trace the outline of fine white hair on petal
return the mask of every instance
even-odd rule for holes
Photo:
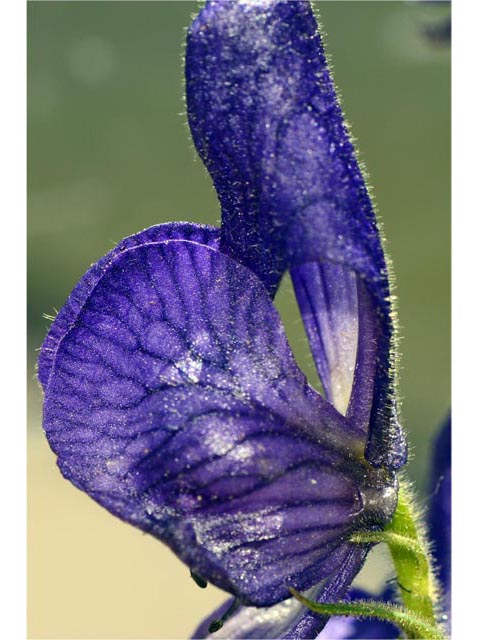
[[[261,6],[266,7],[272,4],[273,4],[272,0],[238,0],[238,5],[242,6],[249,7]]]

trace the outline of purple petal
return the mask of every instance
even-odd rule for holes
[[[401,637],[399,629],[387,622],[374,619],[368,620],[360,620],[350,617],[333,617],[329,621],[324,630],[317,636],[318,640],[377,640],[381,640],[396,639]]]
[[[314,360],[327,397],[337,409],[355,423],[356,427],[368,434],[366,456],[372,463],[395,469],[405,464],[407,455],[406,441],[397,416],[391,388],[394,382],[391,364],[393,353],[393,328],[384,322],[385,317],[374,303],[371,295],[363,281],[351,271],[338,264],[310,262],[293,268],[291,274]]]
[[[44,411],[44,427],[63,474],[111,512],[166,542],[195,573],[248,602],[265,607],[288,597],[288,585],[303,590],[346,569],[353,546],[345,541],[357,527],[375,529],[391,517],[397,499],[393,480],[386,471],[377,471],[362,461],[363,435],[308,386],[292,355],[279,318],[264,287],[253,273],[213,249],[192,242],[170,241],[131,248],[116,255],[100,277],[56,351],[54,365],[47,387]]]
[[[357,352],[358,332],[358,308],[356,275],[338,264],[310,262],[292,269],[292,278],[312,353],[327,398],[342,414],[346,414],[351,393]]]
[[[318,636],[318,640],[322,639],[329,640],[359,640],[363,639],[368,640],[385,640],[398,638],[400,634],[400,630],[391,623],[373,619],[360,620],[352,617],[332,617],[329,621],[322,633]],[[349,598],[353,601],[363,599],[371,599],[372,595],[357,589],[353,589],[349,594]],[[384,602],[388,602],[387,591],[383,595],[376,599]]]
[[[407,455],[406,442],[397,420],[395,401],[393,328],[388,273],[372,205],[339,105],[309,1],[264,0],[260,2],[209,0],[191,26],[188,37],[186,59],[187,100],[190,128],[198,151],[211,174],[222,208],[221,249],[254,271],[273,295],[284,270],[315,262],[320,263],[316,269],[324,274],[326,285],[307,284],[309,298],[320,296],[317,309],[307,311],[306,323],[319,370],[330,397],[336,399],[334,378],[340,374],[342,391],[338,406],[346,406],[345,391],[350,380],[354,345],[349,343],[335,371],[326,371],[332,363],[332,352],[321,349],[321,334],[312,339],[311,320],[322,330],[332,325],[327,341],[335,352],[341,347],[343,326],[351,326],[351,312],[355,305],[355,297],[343,290],[333,302],[339,306],[330,314],[321,304],[322,293],[337,286],[338,269],[324,263],[333,263],[355,272],[364,283],[379,325],[367,457],[372,464],[397,468],[405,463]],[[348,314],[338,323],[344,310]],[[296,293],[305,298],[305,290]]]
[[[211,173],[221,202],[223,215],[221,246],[260,275],[266,284],[272,281],[270,255],[281,262],[277,280],[288,266],[319,260],[341,263],[381,286],[387,286],[385,262],[372,207],[339,106],[310,4],[305,1],[265,0],[261,2],[210,0],[194,21],[188,35],[186,58],[187,104],[193,139],[201,156]],[[262,264],[263,251],[267,251],[267,264]]]
[[[345,594],[355,576],[363,565],[369,551],[369,547],[360,547],[352,548],[348,557],[341,570],[328,582],[324,588],[319,591],[315,599],[319,602],[331,602],[341,599]],[[329,619],[324,616],[319,616],[310,611],[304,609],[302,619],[284,635],[285,640],[294,640],[298,637],[305,638],[315,638],[325,626]]]
[[[38,360],[38,378],[45,390],[55,357],[56,351],[61,340],[73,325],[77,315],[95,286],[116,255],[130,248],[148,243],[157,242],[173,239],[189,240],[215,248],[218,247],[220,230],[214,227],[186,222],[175,222],[153,226],[126,238],[90,268],[80,280],[53,322],[45,339]]]
[[[221,618],[233,603],[235,599],[229,599],[208,616],[198,627],[192,635],[193,639],[211,638],[217,640],[236,638],[244,640],[272,638],[278,639],[283,638],[285,633],[301,619],[304,614],[305,610],[297,600],[290,598],[271,607],[262,608],[252,607],[242,607],[230,618],[226,621],[221,629],[213,633],[209,633],[209,628],[212,621]],[[312,593],[308,591],[309,597],[313,597]]]
[[[354,639],[391,639],[398,638],[400,632],[393,624],[377,620],[360,620],[349,617],[337,617],[327,618],[311,613],[294,598],[268,608],[241,607],[224,625],[219,631],[209,635],[208,629],[212,620],[220,618],[232,603],[231,599],[224,603],[201,623],[192,636],[195,639],[211,638],[217,640],[236,638],[244,640],[272,638],[286,640],[315,639],[341,640]],[[325,588],[322,584],[304,594],[311,600],[327,602],[327,598],[319,596]],[[372,595],[357,589],[352,589],[347,596],[349,600],[371,599]],[[378,600],[386,602],[390,592],[386,591]],[[330,601],[337,599],[330,594]]]
[[[451,416],[448,416],[438,436],[435,444],[430,489],[433,494],[430,503],[428,522],[433,555],[444,594],[444,608],[447,615],[451,613]]]

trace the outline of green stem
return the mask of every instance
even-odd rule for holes
[[[395,568],[403,606],[371,600],[360,600],[352,602],[318,603],[306,599],[294,589],[290,589],[293,596],[313,611],[325,615],[334,615],[353,616],[359,618],[376,618],[396,624],[411,640],[443,640],[447,637],[437,622],[435,614],[438,610],[439,595],[423,524],[417,511],[406,479],[401,479],[397,507],[391,522],[381,531],[357,532],[350,537],[351,542],[362,544],[376,544],[382,542],[388,545]]]
[[[353,535],[351,540],[360,543],[376,543],[383,542],[388,545],[394,564],[402,601],[406,609],[414,613],[431,624],[436,625],[435,612],[437,608],[438,598],[438,591],[434,574],[432,570],[428,545],[420,518],[416,511],[412,497],[407,484],[400,487],[397,508],[391,522],[386,526],[384,531],[359,533]]]
[[[444,635],[438,628],[420,617],[413,615],[408,611],[395,605],[383,603],[373,600],[361,600],[353,602],[337,603],[316,603],[305,598],[294,589],[290,588],[292,595],[304,605],[316,613],[329,616],[353,616],[357,618],[375,618],[386,621],[392,622],[404,630],[408,638],[430,640],[444,640]]]
[[[397,508],[391,522],[386,526],[384,531],[357,533],[352,536],[351,541],[359,543],[376,543],[383,542],[388,545],[394,564],[399,591],[405,610],[434,627],[441,633],[435,615],[438,611],[439,593],[435,576],[432,568],[427,539],[424,531],[424,527],[413,500],[407,479],[403,478],[400,485]]]
[[[392,534],[396,538],[387,542],[390,551],[397,575],[398,582],[402,585],[401,596],[405,607],[414,611],[432,623],[436,623],[435,612],[438,607],[439,593],[435,576],[432,569],[427,539],[425,535],[423,524],[417,511],[407,483],[406,486],[400,485],[398,504],[393,518],[385,530],[386,534]],[[404,539],[405,543],[401,544]]]

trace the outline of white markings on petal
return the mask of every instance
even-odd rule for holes
[[[187,354],[185,358],[176,362],[176,367],[187,377],[188,381],[192,383],[196,383],[200,380],[203,364],[201,359],[191,354]]]
[[[281,513],[272,513],[271,509],[265,508],[247,513],[223,514],[219,516],[210,515],[205,518],[199,518],[193,522],[193,527],[198,543],[207,548],[220,559],[231,552],[238,545],[238,541],[247,542],[256,542],[274,539],[280,535],[285,515]],[[221,529],[228,529],[230,540],[218,540],[216,532]],[[238,562],[236,555],[234,561]],[[248,549],[243,549],[244,553]],[[250,556],[249,561],[253,561]]]
[[[217,429],[213,429],[205,433],[204,444],[208,449],[211,454],[222,456],[229,452],[235,444],[236,437],[235,433],[227,430],[223,431]]]
[[[346,413],[351,393],[356,357],[358,333],[358,318],[357,314],[351,313],[339,318],[334,337],[328,334],[324,335],[324,340],[331,365],[330,373],[332,402],[339,412],[345,415]]]
[[[292,270],[292,279],[317,369],[328,399],[341,414],[346,414],[351,394],[356,361],[359,330],[356,274],[339,264],[310,262]]]
[[[266,7],[272,4],[272,0],[238,0],[238,5],[248,7],[262,6]]]
[[[258,451],[256,451],[252,445],[248,443],[242,443],[236,447],[231,453],[229,457],[236,461],[245,462],[249,460],[253,455],[258,455]]]

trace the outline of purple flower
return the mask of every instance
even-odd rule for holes
[[[371,546],[350,543],[352,532],[380,529],[391,518],[396,504],[396,471],[406,460],[406,443],[396,417],[392,312],[387,269],[373,210],[339,107],[309,3],[278,0],[208,1],[188,32],[186,68],[188,114],[195,145],[212,176],[222,207],[222,229],[186,223],[162,224],[129,237],[86,272],[52,325],[39,358],[39,378],[45,390],[44,428],[63,475],[115,515],[164,541],[199,577],[233,594],[237,604],[288,607],[289,587],[311,591],[318,600],[341,597],[360,568]],[[285,271],[290,271],[326,399],[310,387],[295,361],[272,299]],[[325,625],[323,617],[302,613],[298,621],[309,638]]]

